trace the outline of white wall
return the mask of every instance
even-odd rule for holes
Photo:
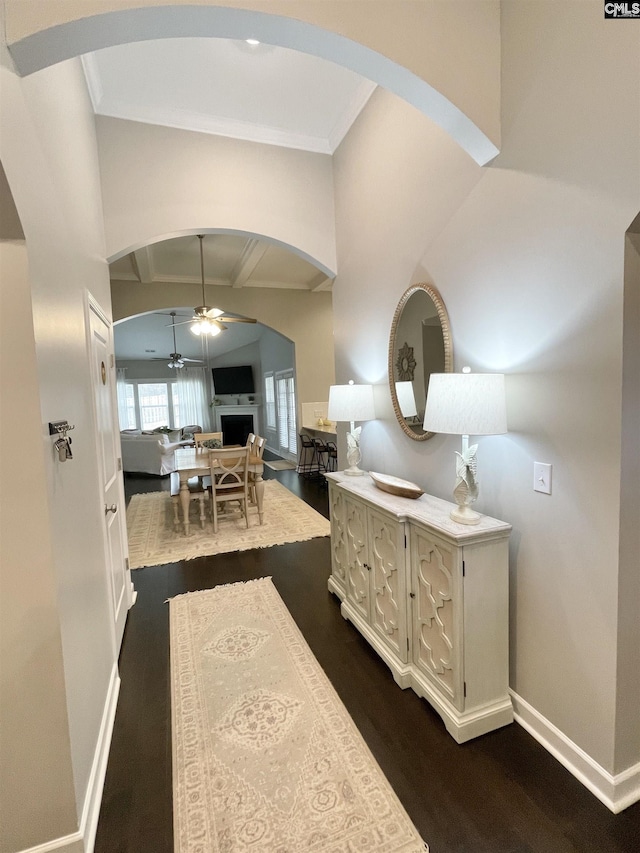
[[[409,283],[430,279],[442,294],[451,319],[455,365],[506,373],[510,435],[479,439],[480,510],[513,523],[511,555],[511,686],[540,716],[560,729],[569,752],[576,743],[596,764],[602,781],[622,768],[614,760],[616,737],[626,739],[625,768],[640,760],[640,751],[629,727],[616,731],[616,698],[630,672],[629,661],[616,677],[618,633],[618,527],[619,521],[622,298],[624,232],[638,211],[640,187],[637,150],[640,85],[637,28],[608,27],[597,3],[506,2],[502,7],[503,93],[503,153],[484,171],[466,159],[430,121],[386,93],[377,92],[335,158],[339,278],[333,288],[337,377],[385,383],[388,331],[396,302]],[[364,425],[363,465],[417,481],[428,491],[450,499],[457,439],[438,436],[422,444],[411,442],[391,419]],[[532,491],[534,459],[554,464],[554,491],[551,498]],[[630,653],[638,668],[638,650]]]
[[[290,247],[332,277],[335,273],[335,230],[330,156],[105,117],[97,117],[105,224],[107,255],[110,261],[130,251],[160,240],[186,233],[209,233],[217,230],[255,234]],[[144,167],[139,156],[139,151],[145,151]]]
[[[102,718],[115,665],[111,612],[102,536],[102,521],[89,366],[84,318],[86,288],[109,310],[109,282],[104,250],[96,144],[92,112],[78,60],[63,64],[21,81],[13,72],[9,61],[3,56],[1,87],[2,131],[0,155],[24,230],[28,254],[33,320],[37,374],[29,357],[29,337],[24,340],[11,364],[13,372],[23,371],[26,404],[32,405],[29,395],[39,388],[38,435],[30,443],[34,469],[22,482],[34,493],[26,503],[21,498],[23,524],[14,533],[42,546],[42,558],[46,563],[49,548],[57,611],[45,611],[42,626],[50,638],[51,677],[42,684],[47,698],[31,707],[32,721],[49,734],[61,725],[60,703],[65,701],[72,766],[65,760],[62,742],[49,773],[37,772],[26,759],[32,746],[22,743],[30,786],[29,795],[16,804],[2,833],[4,848],[13,851],[51,840],[53,834],[69,835],[68,850],[80,843],[77,830],[97,815],[90,813],[90,782]],[[74,424],[73,441],[74,460],[63,467],[54,460],[47,423],[64,417]],[[12,548],[6,569],[29,585],[23,561]],[[37,673],[42,636],[35,624],[29,666]],[[64,660],[64,686],[56,680],[55,645],[58,631]],[[15,491],[15,481],[3,480],[2,488]],[[49,534],[40,536],[38,525],[45,523]],[[68,802],[71,773],[75,790]],[[35,509],[35,520],[30,519],[29,502]],[[52,799],[51,784],[59,786]],[[23,304],[21,322],[28,315]]]
[[[2,404],[0,408],[0,462],[3,474],[0,496],[0,732],[0,852],[8,853],[72,833],[77,829],[60,627],[57,609],[57,585],[54,573],[49,512],[44,489],[45,459],[43,454],[26,247],[23,242],[0,242],[0,362],[2,381]],[[27,454],[16,453],[16,426],[19,422],[19,440],[32,450]],[[30,483],[28,502],[23,499]],[[3,195],[2,206],[11,206]]]

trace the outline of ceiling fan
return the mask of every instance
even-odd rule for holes
[[[202,299],[203,304],[194,309],[194,317],[176,325],[182,325],[188,323],[192,324],[190,330],[194,335],[207,335],[212,337],[227,329],[226,323],[256,323],[255,319],[226,316],[221,309],[210,307],[205,304],[205,281],[204,272],[203,241],[204,235],[197,235],[200,242],[200,256]]]
[[[173,341],[174,351],[170,353],[168,367],[174,369],[181,369],[185,367],[185,363],[203,363],[201,360],[188,358],[177,352],[175,328],[175,320],[176,312],[171,310],[170,314],[172,318],[171,326],[173,331]],[[155,357],[151,360],[159,360],[164,361],[164,358]]]

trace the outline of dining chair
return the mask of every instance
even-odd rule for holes
[[[255,456],[262,459],[266,443],[266,438],[256,435],[251,449],[251,455]],[[255,484],[257,475],[252,472],[249,472],[249,496],[251,505],[256,506],[257,504],[257,500],[255,488]]]
[[[248,435],[246,443],[252,450],[251,452],[253,452],[253,447],[256,439],[256,435],[252,432]]]
[[[247,528],[249,527],[248,509],[249,505],[248,473],[250,450],[248,446],[236,448],[223,448],[209,452],[209,464],[211,475],[211,490],[213,526],[214,533],[218,533],[218,504],[223,504],[231,502],[239,502],[241,511],[244,516]]]
[[[194,435],[194,441],[197,449],[201,447],[205,441],[218,440],[222,444],[223,432],[212,432],[206,433],[202,432]]]

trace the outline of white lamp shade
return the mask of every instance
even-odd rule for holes
[[[363,385],[350,384],[330,386],[327,418],[333,421],[362,421],[375,419],[373,389],[372,385]]]
[[[447,373],[430,375],[424,422],[424,429],[429,432],[462,435],[481,435],[502,434],[507,432],[504,374]]]
[[[415,396],[413,388],[413,383],[410,381],[397,381],[395,385],[396,396],[399,408],[404,418],[411,417],[417,415],[417,410]]]

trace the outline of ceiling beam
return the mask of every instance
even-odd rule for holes
[[[148,245],[142,248],[133,252],[131,256],[132,265],[138,278],[141,283],[152,283],[154,280],[154,274],[151,249]]]
[[[267,244],[251,237],[246,243],[240,257],[234,267],[230,275],[230,281],[233,288],[239,288],[245,285],[267,250]]]

